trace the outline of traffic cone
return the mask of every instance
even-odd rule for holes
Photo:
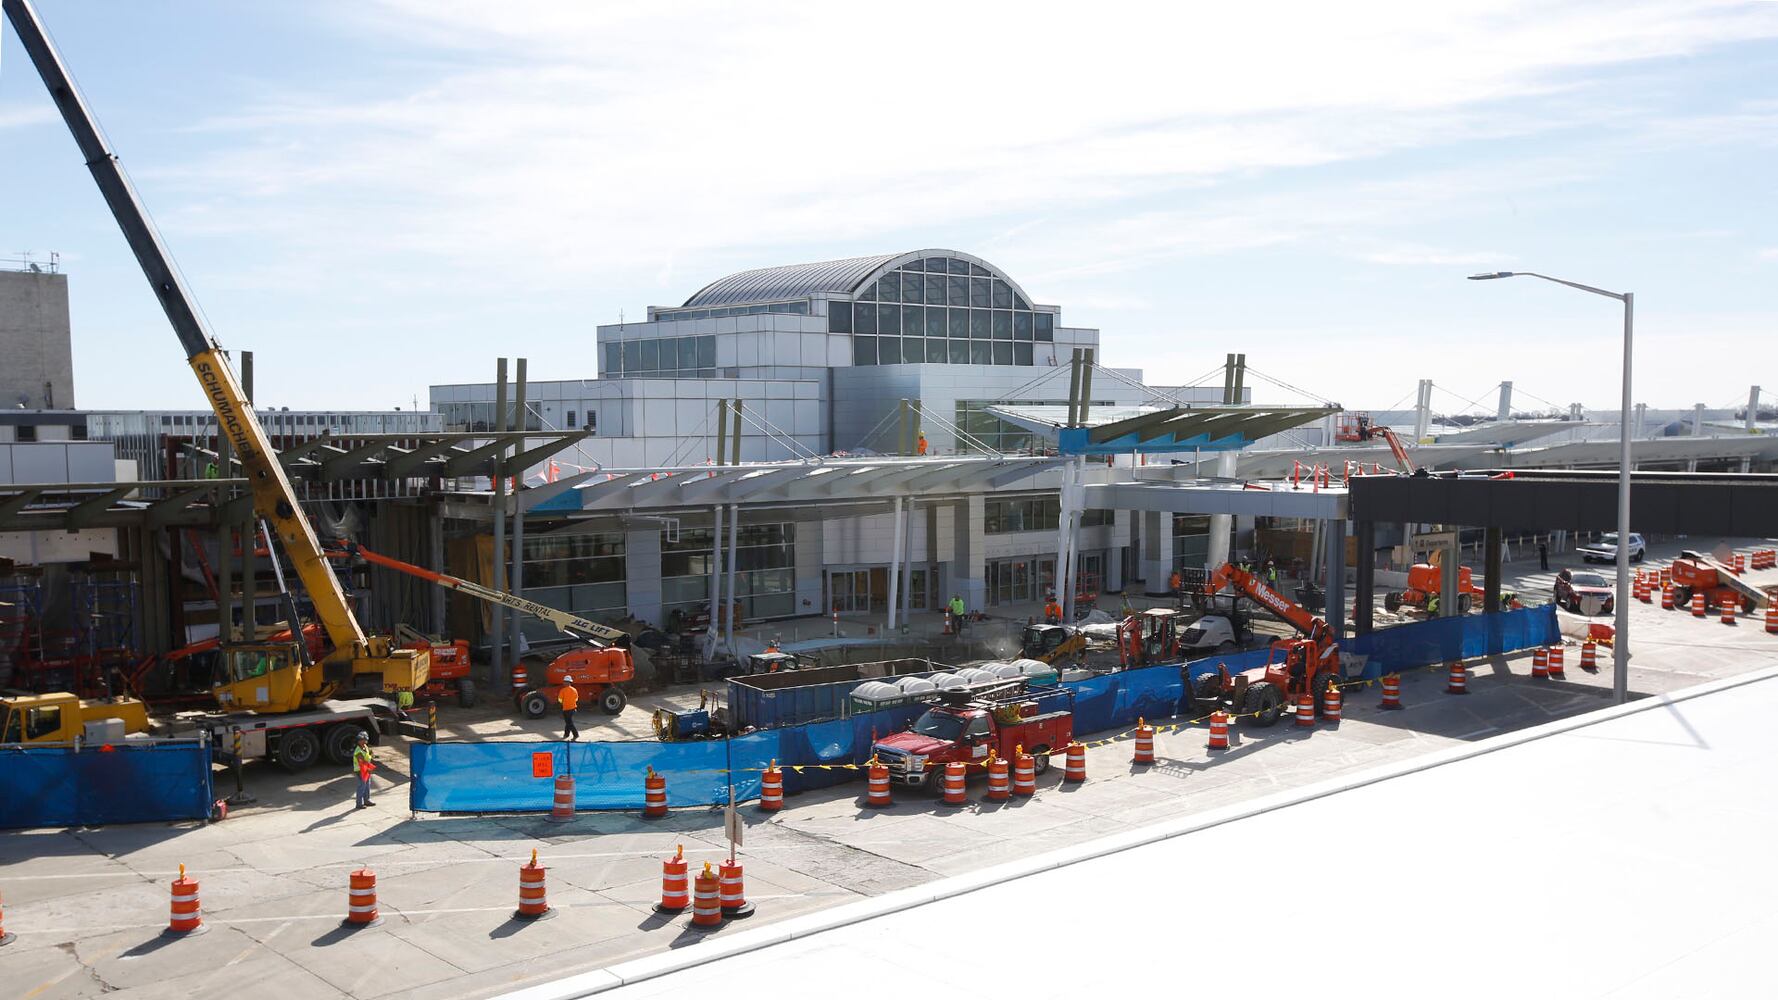
[[[1400,674],[1392,673],[1381,678],[1382,696],[1380,708],[1386,710],[1399,710],[1403,708],[1400,698]]]
[[[1579,665],[1583,671],[1592,672],[1597,672],[1597,643],[1592,640],[1587,640],[1582,644]]]
[[[1548,674],[1551,679],[1561,680],[1565,678],[1564,663],[1565,653],[1563,646],[1553,646],[1550,651],[1548,670]]]
[[[1699,618],[1703,618],[1707,617],[1707,603],[1705,594],[1701,591],[1694,591],[1691,598],[1691,612],[1694,617]]]
[[[683,912],[689,904],[687,863],[683,857],[683,846],[679,845],[674,856],[663,861],[662,890],[661,900],[655,905],[656,912],[673,913]]]
[[[1338,682],[1329,685],[1324,695],[1322,715],[1325,722],[1337,723],[1341,722],[1341,714],[1343,702],[1343,696]]]
[[[342,921],[342,926],[353,930],[379,925],[381,921],[378,909],[376,890],[376,876],[373,869],[366,867],[351,872],[349,876],[348,914]]]
[[[1207,744],[1207,750],[1214,752],[1225,751],[1230,748],[1229,731],[1229,718],[1226,712],[1219,709],[1211,713],[1210,720],[1209,738]]]
[[[1536,678],[1545,678],[1549,676],[1548,668],[1550,651],[1548,646],[1539,646],[1534,650],[1531,677]]]
[[[752,903],[746,902],[744,887],[743,866],[735,860],[719,864],[719,899],[722,919],[741,919],[753,915],[755,909]]]
[[[1314,697],[1306,693],[1299,696],[1296,707],[1296,727],[1301,728],[1309,728],[1315,724],[1315,708]]]
[[[1662,590],[1662,599],[1661,606],[1663,610],[1674,610],[1675,604],[1673,590],[1671,582],[1663,583]]]
[[[1737,608],[1733,600],[1725,600],[1722,605],[1720,615],[1720,621],[1724,624],[1734,625],[1737,623],[1736,618]]]
[[[3,898],[0,898],[0,947],[10,943],[16,939],[16,935],[6,932],[4,928],[4,917]]]
[[[1778,634],[1778,599],[1768,604],[1765,614],[1765,631],[1769,634]]]
[[[772,812],[781,810],[783,803],[782,774],[774,758],[762,773],[759,806],[761,811]]]
[[[533,849],[530,862],[519,869],[519,905],[513,916],[517,920],[533,921],[551,917],[556,913],[547,903],[546,880],[546,869],[538,863],[537,850]]]
[[[178,877],[171,885],[170,916],[167,934],[190,935],[205,930],[201,920],[200,886],[197,880],[187,878],[185,866],[180,864]]]

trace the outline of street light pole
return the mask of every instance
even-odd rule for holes
[[[1628,620],[1630,599],[1630,556],[1629,551],[1632,450],[1631,435],[1633,315],[1633,292],[1618,293],[1533,272],[1494,272],[1471,275],[1469,280],[1488,280],[1521,276],[1535,277],[1620,301],[1624,308],[1622,394],[1620,416],[1620,465],[1618,486],[1616,563],[1617,567],[1616,592],[1614,600],[1613,681],[1613,704],[1622,704],[1628,700]]]

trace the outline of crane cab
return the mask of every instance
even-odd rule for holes
[[[227,645],[220,652],[220,678],[212,688],[212,693],[220,707],[226,710],[249,710],[278,713],[295,711],[302,707],[306,697],[325,698],[327,693],[305,691],[306,684],[320,682],[319,669],[305,667],[302,652],[294,641],[269,641]]]
[[[1119,653],[1124,666],[1131,667],[1165,662],[1179,658],[1179,626],[1183,612],[1170,608],[1153,608],[1126,618],[1119,628]]]

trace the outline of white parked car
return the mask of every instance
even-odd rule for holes
[[[1597,542],[1579,547],[1577,550],[1585,562],[1615,563],[1618,555],[1617,546],[1619,535],[1615,532],[1605,533]],[[1633,562],[1640,562],[1645,556],[1645,544],[1641,535],[1631,532],[1628,537],[1629,559]]]

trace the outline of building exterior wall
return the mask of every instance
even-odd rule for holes
[[[0,407],[35,409],[72,408],[75,403],[67,274],[24,271],[0,271],[0,359]]]

